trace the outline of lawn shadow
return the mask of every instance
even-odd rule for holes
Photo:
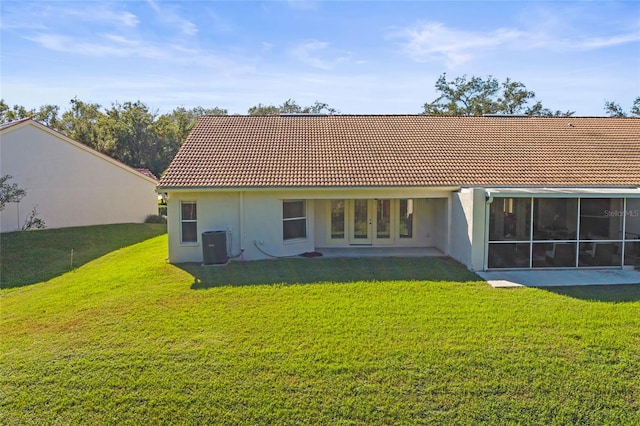
[[[479,277],[451,259],[443,257],[433,258],[413,258],[386,257],[382,258],[292,258],[272,260],[230,262],[225,265],[204,265],[193,263],[187,263],[175,265],[193,276],[195,280],[190,288],[198,290],[224,286],[236,286],[280,284],[303,284],[323,282],[342,282],[405,280],[454,281],[460,282],[481,281]]]
[[[541,287],[538,289],[565,296],[577,299],[589,301],[607,302],[616,303],[635,302],[640,301],[640,284],[618,284],[616,285],[593,285],[577,286],[555,287]]]
[[[21,287],[49,280],[72,270],[111,252],[166,233],[166,224],[124,224],[102,225],[13,232],[0,234],[0,241],[2,257],[0,264],[0,288],[4,289]]]

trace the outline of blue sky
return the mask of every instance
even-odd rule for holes
[[[434,83],[444,71],[449,78],[465,75],[522,81],[548,109],[573,110],[578,115],[604,115],[604,100],[616,101],[627,111],[640,92],[640,2],[480,1],[372,1],[179,1],[1,1],[1,97],[8,103],[34,108],[44,104],[56,104],[67,110],[72,97],[109,107],[111,103],[140,100],[162,114],[178,106],[220,107],[241,115],[257,103],[277,105],[292,97],[300,106],[322,101],[346,114],[390,114],[421,113],[423,104],[436,98]]]

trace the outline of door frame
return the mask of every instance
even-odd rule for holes
[[[352,246],[361,245],[393,245],[396,241],[397,201],[394,199],[351,199],[345,200],[345,223],[347,226],[347,243]],[[377,221],[378,209],[378,200],[389,200],[389,238],[378,238],[378,225]],[[355,238],[356,224],[355,226],[356,213],[355,202],[366,202],[367,212],[366,222],[367,238]]]

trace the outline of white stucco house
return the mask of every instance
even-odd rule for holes
[[[0,214],[0,232],[9,232],[19,230],[32,209],[37,206],[38,217],[44,220],[47,228],[56,228],[89,225],[144,222],[145,216],[158,213],[156,188],[157,180],[94,150],[32,119],[24,119],[0,126],[0,175],[12,175],[11,182],[26,190],[26,196],[18,203],[8,203]]]
[[[458,260],[472,270],[555,268],[622,268],[640,265],[640,118],[553,118],[502,116],[468,117],[442,117],[418,115],[285,115],[277,116],[205,116],[200,119],[158,185],[158,191],[167,195],[170,262],[203,262],[202,232],[226,231],[229,256],[239,254],[249,260],[316,252],[375,248],[391,254],[401,248],[434,250]]]

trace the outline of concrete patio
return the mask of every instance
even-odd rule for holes
[[[325,257],[334,258],[357,257],[439,257],[444,256],[443,252],[433,247],[420,248],[404,247],[379,247],[361,246],[357,247],[352,246],[341,248],[318,248],[317,252],[321,253]]]
[[[621,285],[636,284],[640,285],[640,271],[632,269],[563,269],[561,270],[523,270],[478,272],[477,274],[484,279],[494,288],[531,287],[550,287],[573,286],[602,285]]]

